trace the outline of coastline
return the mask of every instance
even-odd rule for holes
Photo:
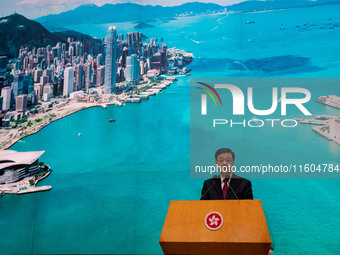
[[[12,138],[14,139],[8,142],[8,143],[1,146],[0,148],[1,150],[5,150],[7,149],[22,139],[31,135],[38,133],[39,131],[53,122],[66,117],[79,111],[94,107],[102,106],[101,104],[88,103],[89,105],[87,106],[83,106],[74,110],[61,115],[56,117],[51,120],[49,120],[41,125],[37,127],[33,130],[32,131],[28,131],[28,133],[18,137]],[[109,104],[116,104],[114,103],[106,103]]]
[[[32,118],[32,122],[40,117],[44,118],[48,118],[40,125],[33,127],[29,130],[24,131],[21,127],[12,131],[15,132],[15,137],[11,138],[12,133],[11,129],[3,139],[5,138],[6,142],[0,145],[0,150],[5,150],[9,148],[15,144],[22,139],[29,136],[37,133],[45,127],[53,122],[66,117],[82,110],[88,109],[94,107],[101,107],[106,108],[107,105],[113,105],[122,106],[121,101],[127,102],[127,95],[124,91],[122,94],[116,95],[108,101],[107,100],[100,102],[93,102],[71,101],[67,101],[66,104],[58,108],[58,104],[56,109],[51,110],[50,113],[43,115],[37,114]],[[157,83],[153,83],[141,84],[140,88],[147,86],[153,87],[167,84],[163,81],[169,82],[169,80],[165,79]],[[173,77],[173,78],[168,85],[170,85],[177,77],[186,76],[184,75],[172,76],[159,76],[162,78],[169,77]],[[130,96],[134,97],[138,95],[137,91],[135,89]],[[65,111],[63,113],[57,114],[61,111]],[[8,140],[6,140],[7,136],[9,136]],[[159,89],[160,92],[163,89]],[[51,117],[53,113],[54,117]]]
[[[117,86],[117,90],[121,94],[110,94],[106,95],[104,92],[104,85],[91,87],[87,93],[81,93],[75,94],[69,97],[55,97],[46,101],[41,101],[32,108],[23,112],[18,112],[14,110],[7,112],[8,115],[6,121],[8,122],[4,128],[0,130],[0,150],[6,150],[15,144],[23,138],[35,134],[48,125],[53,122],[77,112],[86,109],[93,107],[101,106],[105,108],[109,105],[114,104],[121,107],[123,103],[139,103],[143,99],[148,99],[149,95],[154,95],[158,93],[167,86],[177,80],[177,77],[190,75],[190,71],[184,68],[194,60],[193,54],[173,47],[167,50],[170,57],[175,60],[180,56],[188,55],[190,59],[184,59],[181,65],[182,70],[177,68],[174,74],[168,75],[157,73],[145,74],[141,76],[138,84],[133,87],[128,87],[126,83],[122,82]]]

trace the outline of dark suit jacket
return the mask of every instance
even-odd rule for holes
[[[253,199],[252,189],[250,181],[240,177],[233,174],[226,196],[226,200],[239,199]],[[221,187],[221,181],[220,176],[214,176],[214,177],[205,181],[202,189],[201,200],[223,200],[223,195]],[[237,196],[236,198],[235,193]]]

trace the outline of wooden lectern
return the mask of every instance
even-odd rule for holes
[[[271,245],[271,241],[264,214],[261,202],[260,200],[204,200],[202,201],[171,201],[163,227],[159,242],[165,254],[202,254],[206,255],[210,254],[223,255],[267,255]],[[208,214],[214,211],[220,213],[223,218],[223,225],[217,230],[210,230],[205,224],[205,219]]]

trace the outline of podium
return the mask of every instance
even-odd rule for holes
[[[204,200],[202,201],[171,201],[163,227],[159,242],[164,253],[167,254],[201,254],[208,255],[212,254],[221,255],[267,255],[271,245],[271,241],[261,202],[260,200]],[[212,212],[218,212],[223,220],[223,223],[218,230],[212,230],[208,228],[212,222],[211,213],[206,221],[207,215]],[[220,219],[216,221],[220,225]]]

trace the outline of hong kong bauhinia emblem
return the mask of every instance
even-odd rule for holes
[[[215,211],[208,213],[205,218],[205,224],[208,229],[213,230],[217,230],[221,228],[223,224],[223,218],[221,214]]]

